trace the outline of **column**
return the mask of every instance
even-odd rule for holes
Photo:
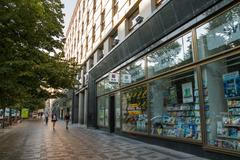
[[[88,92],[87,88],[84,92],[84,124],[87,125],[88,109]]]
[[[79,94],[79,124],[84,124],[84,94],[85,93],[81,92]]]

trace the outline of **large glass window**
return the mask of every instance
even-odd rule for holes
[[[108,118],[109,102],[109,97],[107,96],[101,96],[103,97],[99,97],[97,101],[98,102],[97,107],[98,114],[97,118],[97,122],[98,126],[107,127],[108,127],[108,123],[109,119]]]
[[[120,127],[121,119],[121,114],[120,99],[120,92],[117,92],[115,95],[115,128],[120,128],[121,126]]]
[[[196,29],[197,35],[197,42],[199,55],[199,59],[202,59],[209,56],[216,54],[227,49],[233,48],[239,45],[240,43],[240,5],[235,6],[235,7],[205,24],[200,27]]]
[[[145,77],[145,62],[144,58],[142,58],[132,63],[123,69],[121,71],[121,86],[125,86],[130,84],[144,79]]]
[[[132,132],[136,131],[143,132],[147,132],[147,124],[148,120],[147,113],[147,90],[146,86],[141,86],[139,87],[138,87],[130,89],[122,94],[122,119],[123,117],[122,124],[122,130],[124,131],[128,131]]]
[[[104,80],[101,80],[101,81],[97,83],[97,94],[98,96],[104,94],[105,93],[104,86]]]
[[[119,88],[119,79],[118,81],[119,76],[119,72],[113,74],[109,74],[109,76],[104,80],[105,82],[105,90],[106,92],[110,92],[118,88]],[[113,78],[111,77],[115,77],[115,80],[113,81],[109,79],[111,79]]]
[[[202,69],[203,81],[203,87],[204,94],[206,122],[207,140],[208,144],[213,146],[240,151],[240,72],[240,55],[234,56],[205,65]]]
[[[162,47],[161,47],[152,53],[147,56],[148,64],[148,77],[151,77],[167,70],[189,63],[193,62],[192,45],[192,33],[189,33],[168,44]]]
[[[109,74],[109,76],[102,80],[97,83],[97,95],[99,96],[106,93],[110,92],[118,88],[119,88],[119,72],[113,74]],[[112,80],[114,75],[115,76],[115,80],[114,81],[109,79],[111,78]]]
[[[139,9],[136,9],[128,19],[128,26],[129,34],[132,30],[133,31],[137,24],[136,19],[136,18],[139,14]]]
[[[150,99],[151,124],[151,135],[185,138],[196,140],[201,140],[200,112],[198,93],[198,88],[196,75],[195,71],[190,71],[188,72],[154,81],[150,83],[150,91],[149,95]]]

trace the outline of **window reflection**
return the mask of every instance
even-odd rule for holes
[[[102,96],[104,97],[99,97],[97,101],[98,102],[97,107],[98,111],[97,122],[98,126],[107,127],[108,125],[108,113],[109,101],[109,97],[107,96]]]
[[[202,70],[204,89],[204,97],[205,105],[204,107],[205,111],[206,121],[207,143],[210,145],[222,148],[230,149],[240,151],[240,73],[239,75],[240,67],[240,55],[231,57],[205,65]]]
[[[150,83],[150,91],[149,95],[150,99],[151,124],[151,134],[159,136],[166,136],[182,138],[186,138],[196,140],[201,140],[200,110],[198,92],[198,88],[197,81],[196,72],[192,71],[170,77],[154,81]]]
[[[240,43],[240,5],[237,5],[236,7],[207,23],[203,25],[196,30],[197,34],[197,42],[199,55],[199,59],[203,59],[204,58],[218,53],[227,49],[233,48],[239,45]]]
[[[135,62],[134,62],[122,70],[121,71],[121,84],[122,86],[126,86],[127,85],[144,79],[145,77],[145,61],[142,57],[142,59],[140,59]]]
[[[193,61],[192,56],[192,35],[193,34],[189,33],[188,34],[160,48],[148,56],[148,76],[150,77],[175,67],[189,63]]]
[[[104,80],[103,80],[97,83],[97,94],[98,96],[104,94]]]

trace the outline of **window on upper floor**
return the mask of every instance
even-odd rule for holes
[[[111,48],[113,48],[119,43],[118,32],[116,31],[111,35],[110,40],[110,44]]]
[[[96,11],[96,0],[93,0],[93,13],[97,12]]]
[[[85,46],[86,49],[86,53],[88,50],[88,35],[86,38],[86,48]]]
[[[81,11],[79,11],[79,23],[81,19]]]
[[[89,59],[89,69],[91,69],[94,65],[93,61],[93,57],[92,55]]]
[[[155,4],[156,8],[160,6],[162,4],[166,2],[166,0],[155,0]]]
[[[82,35],[84,31],[84,22],[82,22]]]
[[[129,6],[132,4],[132,0],[128,0]]]
[[[103,50],[103,46],[99,46],[99,48],[98,48],[100,52],[98,55],[98,61],[102,59],[104,57]]]
[[[85,7],[85,0],[83,0],[83,7],[82,5],[83,9],[82,9],[84,13]]]
[[[103,31],[105,27],[105,10],[103,10],[101,14],[101,31]]]
[[[81,38],[80,34],[80,30],[78,30],[78,42],[80,42],[80,36]]]
[[[137,23],[136,19],[139,14],[139,9],[137,8],[128,18],[128,29],[130,33],[135,27],[136,27]]]
[[[81,48],[80,56],[81,54],[80,62],[83,57],[83,46],[82,44],[80,48]]]
[[[114,16],[117,14],[118,10],[118,0],[114,0],[112,1],[113,5],[112,7],[113,15]]]
[[[89,24],[89,10],[87,13],[87,27]]]
[[[96,27],[97,26],[93,25],[92,32],[92,45],[95,41],[95,31]]]
[[[163,0],[155,0],[155,5],[156,7],[160,6]]]

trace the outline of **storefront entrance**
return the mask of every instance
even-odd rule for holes
[[[109,98],[109,105],[110,103],[109,108],[109,125],[110,133],[113,133],[115,130],[115,96],[114,95],[110,95]]]

